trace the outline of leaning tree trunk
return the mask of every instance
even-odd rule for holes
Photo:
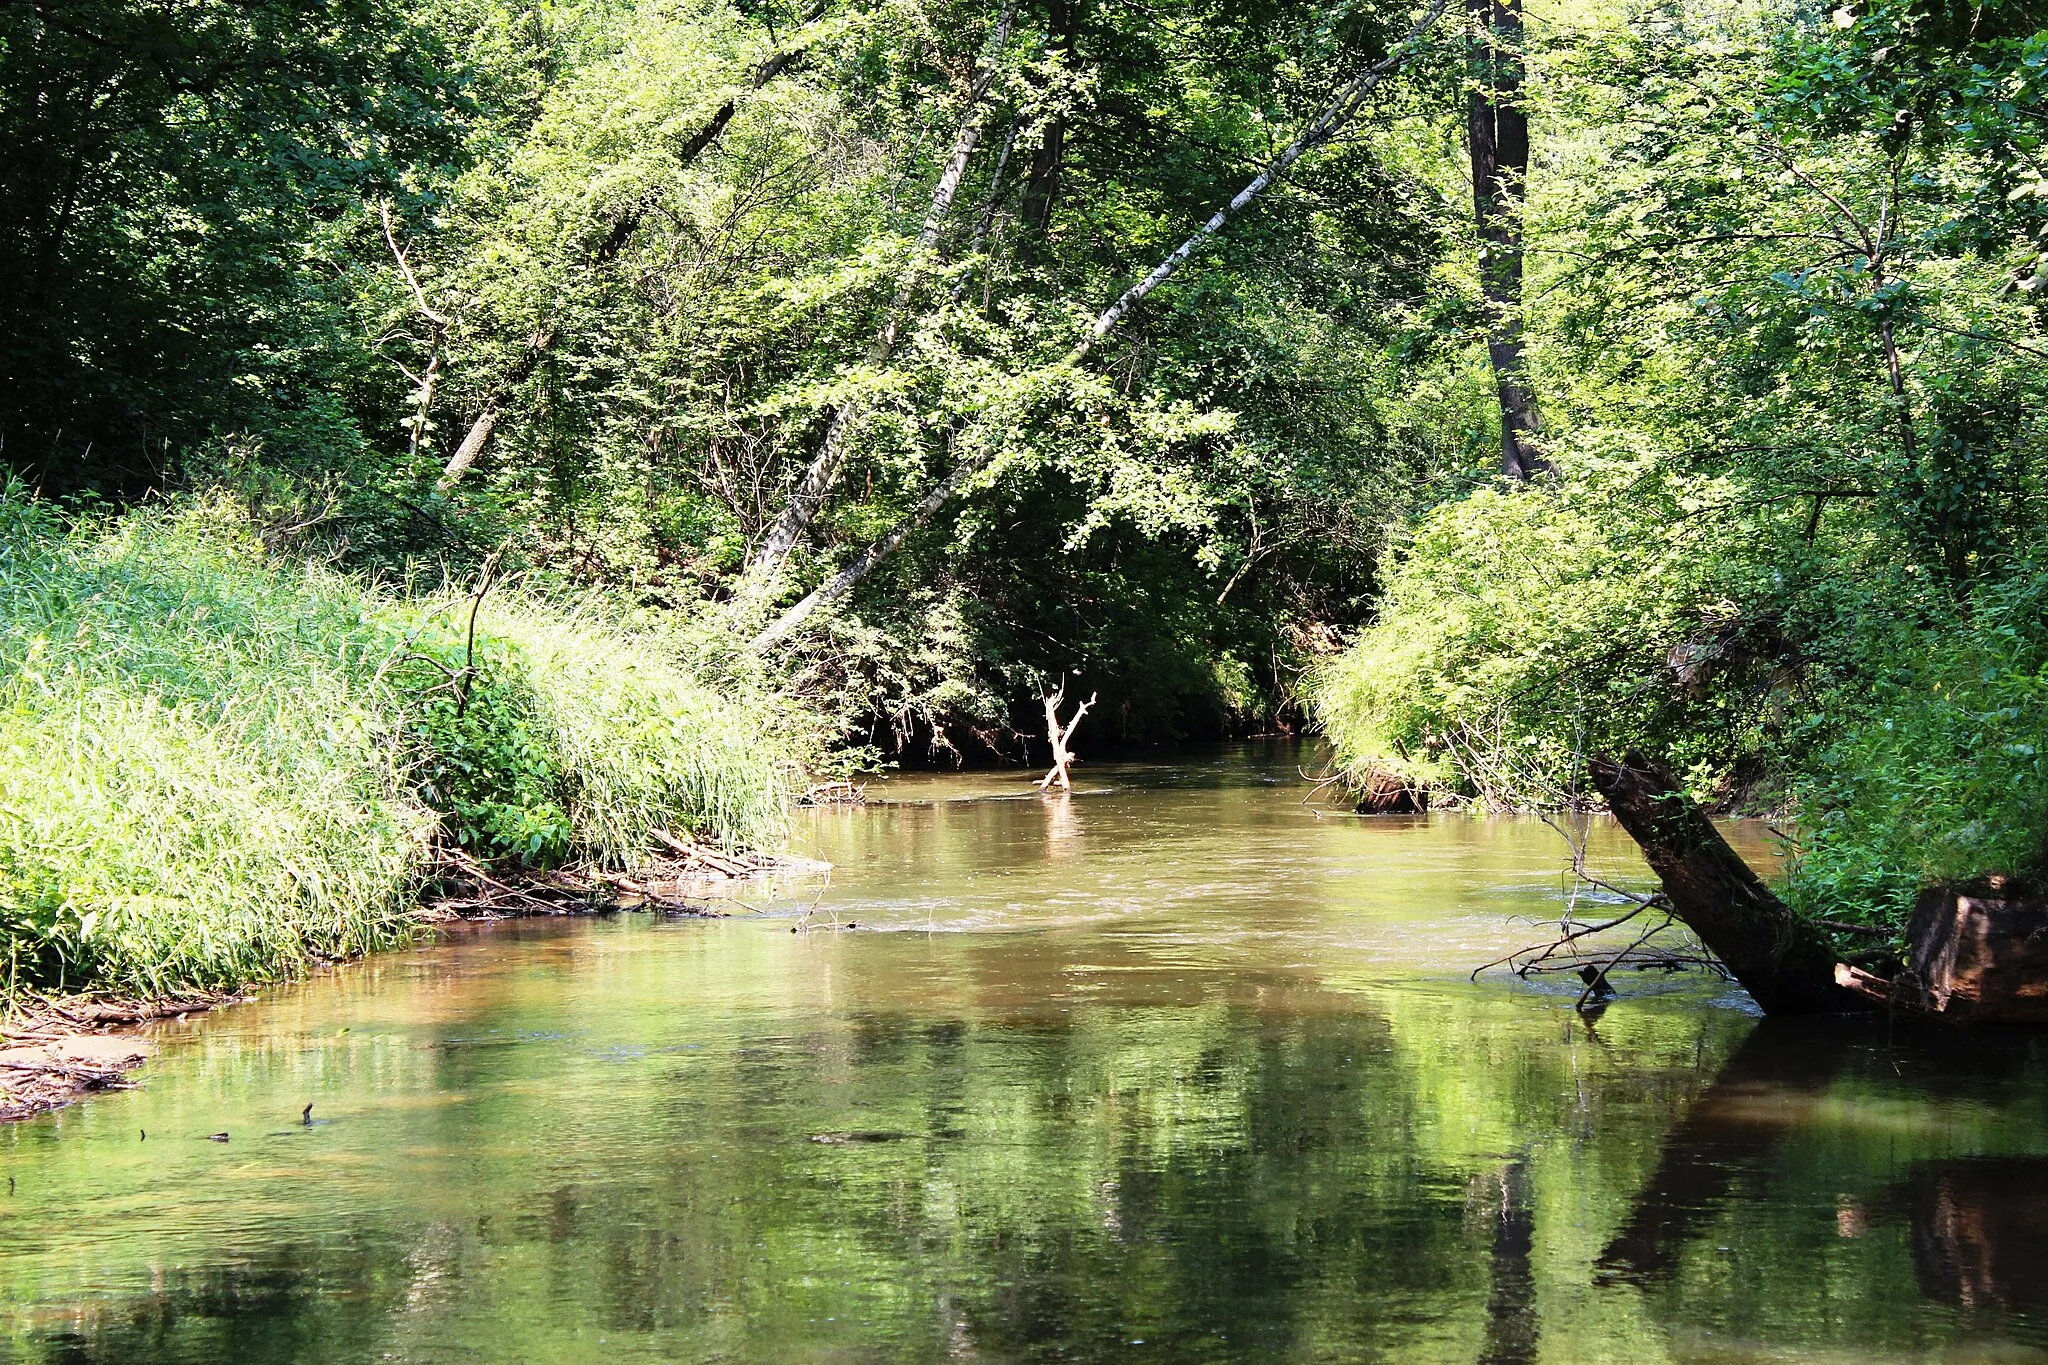
[[[489,390],[475,419],[437,481],[435,493],[445,496],[481,456],[495,432],[505,406],[519,387],[532,377],[549,352],[557,335],[556,324],[548,321],[534,332],[521,356]],[[723,135],[739,108],[739,95],[727,98],[706,122],[675,153],[676,169],[686,168]],[[621,215],[591,258],[592,267],[604,268],[621,255],[644,219],[644,211],[636,207]],[[756,67],[747,80],[746,92],[754,93],[801,61],[807,54],[807,46],[801,45],[776,53]],[[810,14],[813,20],[823,13],[821,7]]]
[[[1310,124],[1231,200],[1223,206],[1149,272],[1107,307],[1059,363],[1060,367],[1075,367],[1142,301],[1171,278],[1199,251],[1281,179],[1302,155],[1336,137],[1358,113],[1368,95],[1390,74],[1405,66],[1448,7],[1449,0],[1433,0],[1398,45],[1343,86]],[[847,567],[806,596],[755,637],[750,647],[759,650],[779,644],[823,605],[844,595],[931,519],[943,504],[990,460],[994,453],[983,446],[962,458],[897,525],[856,557]]]
[[[1466,0],[1474,28],[1474,85],[1469,97],[1468,131],[1483,294],[1490,314],[1489,355],[1496,380],[1501,425],[1503,473],[1512,480],[1525,481],[1543,465],[1530,439],[1540,430],[1536,406],[1526,379],[1520,317],[1523,276],[1523,210],[1530,155],[1528,120],[1523,103],[1523,25],[1520,0]]]
[[[1839,1013],[1869,1009],[1869,1002],[1835,984],[1835,950],[1821,933],[1798,920],[1734,851],[1711,822],[1685,794],[1668,768],[1632,750],[1619,762],[1601,755],[1589,760],[1590,777],[1619,822],[1640,847],[1677,915],[1728,968],[1767,1014]]]
[[[1019,6],[1016,0],[1009,0],[998,16],[989,44],[990,56],[970,90],[968,106],[939,179],[907,269],[880,330],[865,357],[869,366],[883,363],[893,354],[920,269],[937,246],[970,159],[979,143],[988,112],[988,97]],[[833,413],[816,454],[781,512],[770,525],[748,562],[741,598],[764,594],[775,587],[785,561],[823,508],[844,463],[855,415],[854,401],[848,399]]]

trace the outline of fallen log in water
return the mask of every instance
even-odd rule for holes
[[[1631,750],[1621,761],[1597,755],[1588,762],[1592,782],[1660,879],[1672,911],[1731,972],[1767,1014],[1814,1014],[1870,1010],[1870,999],[1837,983],[1835,949],[1818,927],[1799,920],[1727,843],[1708,817],[1686,796],[1669,768]]]
[[[1907,930],[1908,960],[1890,979],[1845,963],[1836,965],[1836,980],[1842,986],[1886,1008],[1952,1024],[2048,1024],[2048,902],[1996,878],[1977,883],[1934,887],[1922,891]]]

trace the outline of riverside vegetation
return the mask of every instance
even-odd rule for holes
[[[670,823],[739,845],[772,841],[790,771],[834,742],[885,755],[1019,756],[1045,692],[1079,672],[1097,738],[1142,742],[1320,722],[1350,773],[1497,808],[1575,802],[1589,754],[1638,748],[1669,760],[1697,799],[1782,814],[1796,844],[1786,896],[1805,917],[1893,930],[1923,883],[2048,873],[2048,560],[2043,560],[2048,33],[2032,0],[1574,0],[1410,6],[1173,0],[1141,10],[1083,0],[345,0],[43,0],[0,8],[0,451],[26,487],[7,494],[5,898],[10,980],[156,992],[253,980],[396,939],[434,838],[500,861],[629,860]],[[455,619],[471,583],[502,562],[519,586],[483,596],[475,652]]]
[[[798,741],[763,724],[763,710],[697,681],[648,635],[509,592],[482,602],[471,647],[465,598],[393,596],[327,568],[270,556],[233,509],[204,504],[67,520],[15,493],[0,501],[0,578],[8,684],[0,709],[0,889],[10,988],[104,986],[143,996],[226,989],[295,974],[315,958],[356,954],[403,941],[439,839],[496,862],[545,866],[573,856],[619,867],[648,854],[658,828],[686,829],[742,847],[775,841]]]

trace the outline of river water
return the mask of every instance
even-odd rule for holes
[[[1564,845],[1533,820],[1348,818],[1303,805],[1294,749],[1249,746],[1182,763],[1091,768],[1073,799],[1040,801],[1014,776],[906,777],[871,787],[875,805],[803,813],[796,843],[837,869],[724,920],[670,922],[646,915],[499,926],[344,968],[210,1018],[167,1027],[142,1087],[0,1131],[0,1357],[25,1361],[1446,1362],[2048,1360],[2048,1045],[2020,1036],[1946,1043],[1883,1028],[1762,1025],[1739,991],[1689,977],[1634,979],[1596,1022],[1574,1014],[1575,989],[1464,975],[1559,913]],[[1593,854],[1619,875],[1640,875],[1617,835],[1596,829]]]

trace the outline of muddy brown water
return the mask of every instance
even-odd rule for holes
[[[805,813],[796,846],[837,864],[829,882],[791,883],[725,921],[606,920],[505,926],[345,968],[248,1006],[164,1029],[142,1087],[0,1131],[0,1358],[25,1361],[818,1361],[2008,1361],[2048,1359],[2048,1045],[2024,1035],[1947,1042],[1882,1027],[1762,1025],[1739,991],[1691,977],[1623,980],[1623,997],[1590,1025],[1571,1010],[1574,989],[1464,976],[1559,911],[1564,846],[1541,822],[1447,816],[1358,820],[1304,808],[1293,748],[1249,746],[1168,763],[1091,768],[1073,799],[1040,801],[1014,776],[906,777],[870,789],[889,803]],[[1593,851],[1618,876],[1641,875],[1623,842],[1600,829]]]

